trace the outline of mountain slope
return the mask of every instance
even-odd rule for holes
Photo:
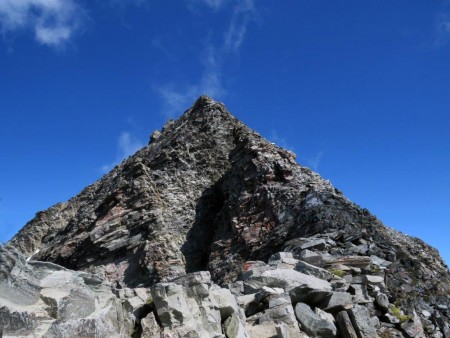
[[[168,281],[190,272],[209,270],[217,283],[234,282],[245,270],[245,262],[251,260],[265,260],[278,251],[291,251],[299,255],[306,249],[307,239],[317,241],[317,245],[308,248],[321,253],[325,265],[343,256],[343,266],[348,265],[348,256],[364,257],[377,262],[390,292],[391,301],[418,312],[432,308],[442,312],[444,325],[438,324],[443,332],[448,325],[448,317],[450,274],[438,252],[421,241],[387,228],[371,214],[350,201],[327,181],[309,169],[296,163],[294,154],[269,142],[234,118],[223,105],[203,96],[177,120],[168,122],[161,131],[153,133],[150,143],[72,199],[39,213],[9,243],[35,260],[50,261],[71,269],[90,272],[124,287],[150,286],[161,281]]]

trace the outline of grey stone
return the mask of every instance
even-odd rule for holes
[[[400,322],[400,321],[397,317],[390,313],[385,313],[383,318],[384,320],[385,321],[392,324],[399,324]]]
[[[141,327],[142,331],[141,338],[152,338],[160,336],[160,329],[156,320],[155,316],[153,312],[150,312],[146,317],[141,319],[140,322]]]
[[[235,297],[231,294],[230,290],[216,286],[212,286],[210,293],[211,305],[216,308],[220,311],[221,318],[226,318],[235,313],[239,313],[239,308]]]
[[[242,296],[244,293],[244,285],[243,281],[235,281],[237,282],[230,283],[228,286],[233,295],[238,296]]]
[[[338,256],[340,257],[335,257],[324,262],[324,267],[329,267],[334,265],[339,264],[345,265],[349,267],[366,268],[370,265],[371,261],[372,260],[368,257],[364,256]]]
[[[326,320],[334,324],[335,323],[335,319],[334,319],[333,315],[320,309],[321,308],[316,307],[315,309],[314,307],[314,312],[322,319]]]
[[[405,323],[404,322],[401,326],[402,329],[409,338],[423,338],[427,337],[425,335],[423,326],[421,321],[419,317],[415,311],[413,311],[412,321]]]
[[[302,250],[300,254],[300,259],[305,262],[316,266],[320,267],[322,263],[322,255],[318,253],[305,249],[306,250]]]
[[[359,338],[354,328],[350,318],[347,312],[346,311],[342,311],[337,314],[336,319],[337,324],[340,332],[343,338]]]
[[[385,268],[392,264],[392,262],[385,260],[377,256],[373,255],[371,255],[370,258],[371,263],[380,267]]]
[[[303,250],[307,249],[311,249],[313,248],[319,250],[324,250],[326,247],[326,241],[323,239],[314,239],[312,240],[306,240],[300,245],[300,249]]]
[[[224,330],[227,338],[250,338],[245,329],[245,327],[241,321],[237,313],[234,313],[224,321]]]
[[[168,332],[182,336],[187,335],[196,334],[200,337],[207,337],[207,333],[213,336],[220,336],[222,333],[221,323],[228,320],[227,325],[229,334],[235,334],[239,337],[245,337],[244,320],[245,317],[238,305],[235,298],[229,289],[221,288],[211,283],[209,273],[193,273],[176,279],[174,282],[157,284],[151,288],[151,293],[158,318],[164,328],[164,332]]]
[[[280,252],[273,254],[269,259],[268,264],[270,264],[270,262],[277,261],[279,261],[284,258],[294,259],[293,254],[290,252]]]
[[[317,278],[329,281],[335,277],[333,274],[326,270],[321,268],[314,265],[312,265],[302,261],[298,261],[296,265],[295,266],[295,270],[305,274],[317,277]]]
[[[245,263],[244,268],[245,269],[242,273],[242,281],[246,281],[252,277],[256,277],[261,275],[264,272],[271,269],[271,267],[267,264],[263,262],[259,261],[251,261]]]
[[[334,292],[318,306],[322,308],[326,311],[335,313],[338,312],[349,309],[353,308],[352,295],[346,292]]]
[[[348,289],[349,288],[349,284],[345,279],[341,278],[339,279],[335,279],[330,281],[331,286],[332,284],[333,291],[342,292],[346,292]]]
[[[389,308],[389,301],[388,296],[382,293],[378,293],[375,297],[376,304],[384,313],[388,312]]]
[[[352,284],[349,289],[349,292],[353,294],[353,302],[359,304],[365,304],[370,303],[373,301],[372,300],[368,294],[367,290],[365,286],[365,285],[356,284]]]
[[[26,261],[22,255],[10,247],[2,247],[0,251],[0,269],[8,269],[0,286],[0,321],[5,336],[20,336],[51,337],[87,335],[95,331],[104,336],[117,337],[130,335],[134,328],[134,317],[126,315],[120,302],[112,291],[109,283],[102,282],[95,276],[88,273],[72,271],[51,263]],[[8,260],[7,264],[1,264],[4,259]]]
[[[333,323],[330,322],[321,318],[311,310],[311,309],[307,304],[301,303],[297,303],[295,307],[295,314],[303,329],[311,336],[315,338],[330,338],[335,337],[337,332],[336,328]]]
[[[286,269],[267,270],[259,276],[251,276],[245,283],[245,294],[256,293],[265,286],[276,288],[281,288],[290,294],[293,303],[296,303],[300,301],[309,302],[317,302],[322,300],[332,292],[331,284],[324,280],[319,279],[313,276],[306,275],[297,271]]]
[[[272,296],[269,302],[269,307],[265,312],[273,321],[278,322],[282,322],[287,324],[292,325],[296,323],[296,319],[293,307],[290,298],[288,294],[281,294]]]
[[[394,328],[390,327],[381,327],[379,331],[380,335],[380,337],[393,338],[405,338],[405,337],[402,333],[402,332]]]
[[[384,278],[380,276],[372,275],[365,275],[364,278],[364,282],[368,284],[372,284],[375,285],[379,284],[384,285]]]
[[[276,325],[276,328],[277,338],[290,338],[288,329],[287,325],[283,323],[280,323]]]
[[[358,335],[358,336],[366,338],[377,338],[378,336],[372,322],[370,317],[369,312],[364,306],[357,305],[348,311],[353,326]]]
[[[431,317],[431,313],[429,311],[425,310],[424,310],[421,312],[423,316],[427,318]]]

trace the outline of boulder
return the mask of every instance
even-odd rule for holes
[[[322,263],[322,255],[318,253],[305,249],[306,250],[302,250],[300,254],[300,259],[305,262],[310,264],[313,265],[320,267]]]
[[[391,265],[392,263],[392,262],[385,260],[375,255],[371,255],[370,258],[370,260],[371,264],[375,265],[383,269],[384,269]]]
[[[378,336],[372,321],[368,310],[363,306],[359,305],[355,305],[352,309],[348,310],[348,312],[354,328],[359,337],[370,338],[377,338]]]
[[[311,337],[318,338],[335,338],[337,330],[333,323],[323,319],[314,312],[307,304],[301,303],[297,303],[295,307],[295,314],[302,327]]]
[[[140,321],[141,329],[141,338],[152,338],[160,336],[160,331],[161,333],[160,327],[159,327],[155,316],[153,312],[150,312],[146,317],[141,319]]]
[[[315,249],[321,251],[323,251],[326,247],[326,243],[325,239],[311,238],[295,238],[285,243],[284,250],[287,251],[292,251],[297,253],[303,251],[301,250],[310,249]]]
[[[334,319],[333,315],[320,309],[321,308],[316,307],[315,309],[314,307],[314,312],[321,318],[330,322],[335,323],[335,319]]]
[[[377,293],[375,297],[375,303],[380,309],[384,313],[388,312],[389,310],[389,300],[387,296],[383,293]]]
[[[219,310],[221,318],[224,319],[230,316],[234,313],[239,313],[239,309],[240,310],[235,297],[231,294],[230,290],[213,285],[210,293],[211,305]]]
[[[346,292],[334,292],[329,296],[318,306],[328,312],[330,312],[334,313],[353,308],[352,295]]]
[[[224,321],[224,331],[227,338],[250,338],[250,337],[247,333],[244,325],[240,319],[237,313],[234,313]]]
[[[297,262],[294,269],[297,271],[307,275],[310,275],[318,278],[321,279],[329,281],[334,278],[336,278],[337,277],[330,272],[326,270],[311,264],[301,261],[297,261]]]
[[[276,330],[277,338],[290,338],[287,325],[283,323],[281,323],[276,325]]]
[[[287,258],[288,259],[294,259],[294,257],[292,253],[290,252],[279,252],[274,254],[269,258],[268,262],[269,266],[272,262],[277,262]]]
[[[263,286],[276,287],[281,288],[289,293],[294,304],[300,301],[315,303],[322,300],[330,294],[332,290],[331,284],[324,280],[319,279],[313,276],[306,275],[297,271],[285,269],[280,269],[276,270],[267,270],[258,277],[252,277],[248,282],[252,283],[253,288],[261,289]]]
[[[263,312],[269,316],[272,321],[285,323],[289,325],[293,325],[297,323],[294,310],[289,295],[286,293],[272,296],[270,297],[268,309]]]
[[[241,277],[243,281],[246,281],[252,277],[256,277],[261,275],[264,272],[271,269],[271,267],[267,264],[261,261],[250,261],[245,263],[242,270]]]
[[[370,265],[371,261],[370,257],[364,256],[337,256],[339,257],[334,257],[325,261],[323,265],[325,267],[331,267],[335,265],[340,264],[350,267],[362,268],[366,268]]]
[[[372,303],[372,300],[368,294],[367,290],[365,285],[356,284],[352,284],[349,289],[349,291],[353,296],[353,303],[362,304]]]
[[[337,325],[341,334],[343,338],[359,338],[357,334],[350,318],[347,312],[346,311],[342,311],[337,314],[336,319]]]
[[[423,338],[427,337],[425,335],[423,326],[421,321],[419,317],[415,311],[413,311],[412,321],[410,321],[401,325],[402,330],[403,330],[408,338]]]

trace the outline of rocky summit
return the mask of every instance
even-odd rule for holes
[[[4,337],[141,337],[188,338],[341,337],[345,338],[416,337],[450,338],[450,272],[436,250],[421,241],[384,226],[376,217],[349,200],[328,181],[296,162],[295,154],[271,143],[233,117],[222,104],[202,95],[178,120],[168,122],[161,130],[152,133],[149,144],[117,166],[113,170],[69,200],[38,213],[10,242],[0,248],[0,330]]]

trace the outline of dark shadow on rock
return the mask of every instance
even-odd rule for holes
[[[194,224],[187,234],[185,243],[182,245],[181,250],[185,258],[186,264],[186,273],[188,273],[207,270],[208,260],[211,243],[216,229],[216,223],[215,225],[216,216],[223,204],[223,199],[215,185],[214,185],[204,191],[201,196],[196,205],[196,214]]]

